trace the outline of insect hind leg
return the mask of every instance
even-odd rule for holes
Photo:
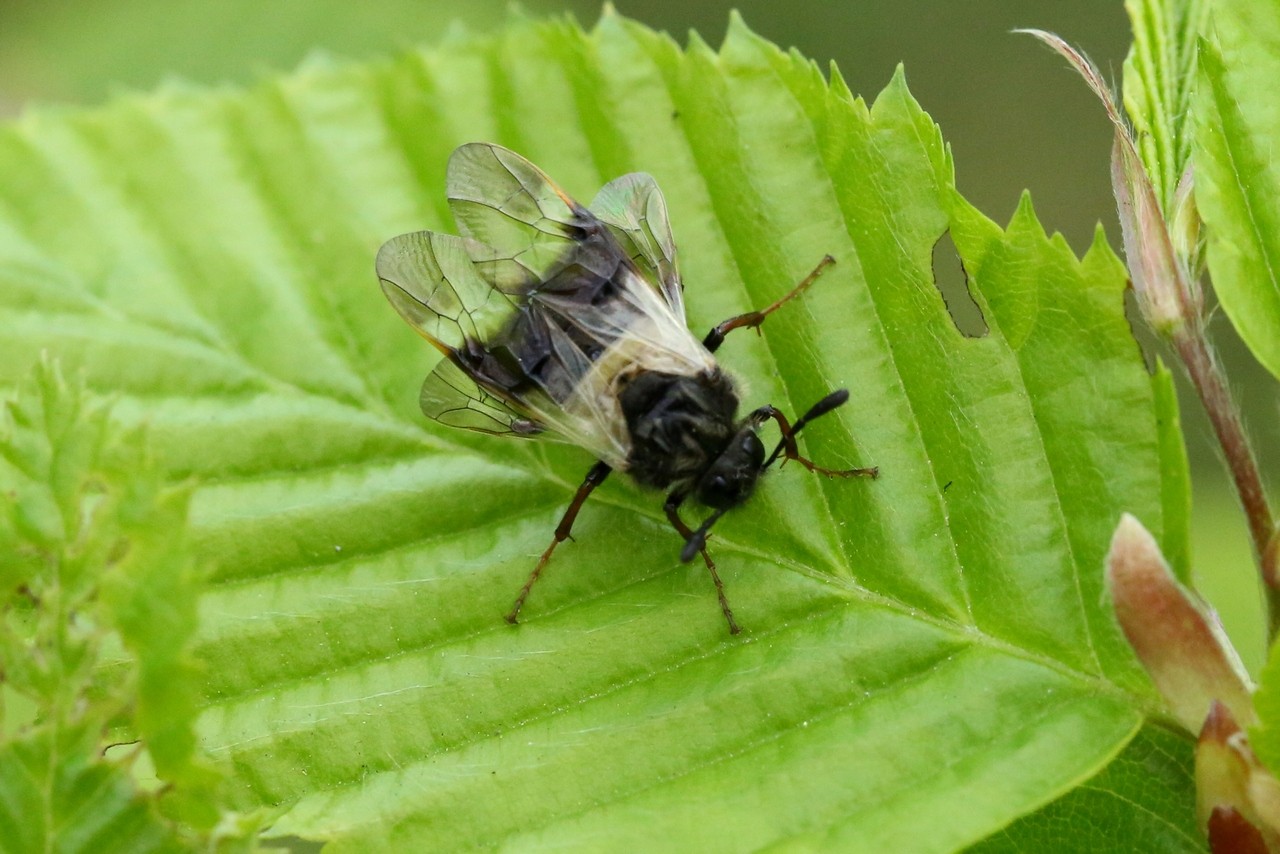
[[[601,484],[612,470],[610,466],[601,461],[596,463],[588,472],[558,524],[552,542],[543,553],[519,593],[511,610],[504,617],[508,623],[515,625],[518,621],[518,615],[533,585],[537,581],[555,549],[563,541],[570,538],[572,527],[582,506],[592,491]]]
[[[786,303],[798,296],[804,291],[830,266],[836,262],[832,255],[826,255],[812,271],[797,285],[785,295],[763,310],[750,312],[727,319],[712,329],[703,340],[703,346],[714,353],[725,339],[728,333],[736,329],[746,327],[758,329],[767,317]]]

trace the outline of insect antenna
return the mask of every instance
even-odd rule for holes
[[[843,388],[830,393],[805,412],[794,424],[790,424],[780,411],[771,406],[761,407],[748,417],[748,422],[757,425],[768,419],[774,419],[778,424],[782,437],[774,451],[758,470],[762,473],[774,463],[780,456],[785,454],[785,459],[796,460],[810,470],[823,475],[844,477],[861,476],[878,477],[878,467],[835,470],[821,467],[799,454],[794,438],[802,428],[815,419],[830,412],[848,401],[849,393]],[[681,553],[681,562],[690,562],[696,554],[705,547],[708,531],[729,508],[714,511],[698,529],[690,534]]]
[[[761,472],[770,467],[785,449],[794,445],[794,437],[802,428],[813,420],[828,413],[848,401],[849,395],[847,389],[839,389],[829,394],[814,405],[792,425],[784,426],[780,423],[783,435],[775,449],[761,468]]]
[[[726,509],[720,509],[712,513],[697,530],[690,535],[681,553],[681,561],[686,563],[691,561],[705,546],[708,531],[720,517],[724,515]]]
[[[782,437],[772,453],[760,469],[762,473],[774,463],[781,455],[785,455],[785,459],[796,460],[811,471],[831,477],[868,476],[874,478],[878,476],[878,467],[835,470],[821,467],[799,454],[795,441],[796,434],[806,425],[817,418],[830,412],[848,401],[849,393],[844,388],[832,392],[815,404],[793,424],[789,424],[781,413],[771,407],[765,407],[757,411],[762,418],[769,417],[778,422]]]

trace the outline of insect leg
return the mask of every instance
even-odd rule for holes
[[[703,544],[699,550],[714,582],[722,612],[729,626],[730,633],[735,635],[740,632],[740,628],[736,622],[726,596],[723,585],[715,566]],[[687,494],[678,491],[670,494],[664,506],[664,510],[668,519],[680,535],[687,541],[694,536],[694,532],[684,523],[677,511]]]
[[[795,288],[763,310],[750,312],[733,317],[719,324],[708,333],[703,342],[704,347],[713,352],[722,344],[727,334],[735,329],[745,327],[759,328],[767,316],[804,291],[831,265],[835,263],[835,259],[828,254]]]
[[[511,611],[504,616],[508,623],[516,624],[519,613],[532,587],[539,577],[556,547],[565,540],[570,538],[572,526],[583,504],[595,487],[602,483],[611,471],[610,466],[601,461],[592,466],[561,519],[555,531],[554,539],[541,556],[519,593]]]
[[[762,467],[767,468],[782,454],[788,460],[795,460],[811,471],[831,477],[865,476],[874,478],[878,476],[878,467],[835,470],[821,467],[799,454],[795,436],[809,422],[833,410],[848,400],[848,392],[842,389],[829,394],[812,407],[792,425],[780,411],[770,405],[763,406],[751,413],[747,420],[759,425],[768,419],[776,420],[783,438]]]

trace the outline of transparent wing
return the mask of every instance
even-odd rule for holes
[[[518,323],[523,299],[499,290],[477,272],[473,258],[492,254],[492,250],[464,238],[424,231],[401,235],[385,243],[377,255],[376,268],[385,296],[407,322],[447,357],[425,381],[419,399],[425,414],[446,424],[489,433],[531,435],[542,428],[535,418],[530,417],[519,389],[530,384],[520,365],[495,357],[490,343],[503,341]]]
[[[450,360],[445,358],[424,381],[420,394],[421,409],[427,417],[449,426],[498,435],[528,437],[541,433],[545,428],[535,420],[518,412],[501,398],[487,391]]]
[[[664,197],[654,178],[646,173],[631,173],[618,178],[603,187],[589,206],[589,210],[607,226],[615,239],[648,281],[657,282],[663,295],[678,317],[683,319],[682,286],[677,267],[675,242],[671,231]]]
[[[619,470],[626,467],[631,440],[618,398],[619,383],[639,369],[686,375],[715,370],[715,361],[685,326],[672,238],[662,197],[650,176],[627,175],[607,186],[597,199],[603,219],[575,202],[529,161],[497,145],[478,143],[457,148],[447,169],[449,198],[462,238],[422,231],[393,238],[378,253],[377,268],[384,292],[400,314],[449,359],[423,384],[422,411],[443,423],[484,432],[526,435],[545,429],[578,444]]]
[[[522,271],[536,280],[545,280],[576,250],[584,234],[596,221],[595,217],[571,198],[544,173],[520,155],[491,143],[470,143],[458,147],[450,157],[447,172],[447,188],[449,203],[461,234],[493,249],[491,256],[475,259],[481,269],[505,290],[508,279],[521,277]]]
[[[424,414],[448,425],[495,434],[529,436],[548,428],[616,463],[626,458],[611,424],[606,426],[601,418],[570,417],[561,410],[592,365],[584,349],[601,349],[590,338],[554,315],[546,304],[527,299],[531,281],[527,275],[507,294],[479,272],[483,263],[498,256],[498,251],[470,239],[424,231],[401,235],[387,242],[378,253],[376,267],[386,297],[406,321],[447,357],[424,382],[419,399]],[[568,287],[563,295],[572,304],[577,289]],[[571,311],[581,310],[576,304],[566,307]]]
[[[463,238],[426,231],[400,235],[384,244],[377,255],[376,268],[385,296],[407,322],[447,356],[477,344],[490,340],[506,326],[519,307],[519,300],[494,286],[477,272],[472,255],[484,256],[489,249]]]
[[[637,172],[618,178],[602,189],[588,210],[574,200],[538,167],[514,152],[490,143],[471,143],[459,147],[450,158],[447,183],[450,205],[461,232],[489,252],[473,258],[481,275],[506,293],[516,294],[523,288],[554,289],[565,270],[576,283],[582,280],[581,271],[607,279],[614,276],[620,258],[628,258],[648,283],[659,291],[683,323],[684,315],[676,253],[663,196],[652,176]]]

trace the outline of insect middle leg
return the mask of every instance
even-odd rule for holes
[[[603,482],[611,471],[611,467],[602,461],[592,466],[561,519],[555,531],[554,539],[541,556],[519,593],[511,610],[505,617],[508,623],[517,624],[519,613],[532,587],[539,577],[555,549],[563,541],[570,538],[572,527],[583,504],[592,491]]]
[[[830,266],[836,262],[832,255],[826,255],[819,263],[795,288],[763,310],[750,312],[733,317],[720,323],[709,332],[702,343],[710,352],[715,352],[722,343],[729,332],[742,327],[759,328],[767,316],[804,291]]]
[[[740,628],[736,622],[726,596],[723,585],[715,566],[704,545],[699,549],[715,585],[722,612],[729,626],[730,633],[735,635],[740,632]],[[683,492],[673,492],[668,496],[664,509],[668,519],[676,530],[687,541],[695,534],[683,521],[679,515],[678,509],[686,496]]]

